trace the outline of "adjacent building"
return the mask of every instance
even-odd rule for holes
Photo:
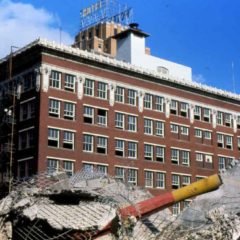
[[[192,82],[190,68],[182,65],[154,58],[154,68],[150,69],[123,59],[123,51],[115,58],[109,57],[39,39],[0,61],[1,137],[0,154],[1,182],[9,182],[9,168],[15,177],[23,178],[42,171],[65,170],[69,175],[82,169],[97,170],[133,184],[146,187],[154,194],[178,188],[217,172],[227,166],[232,159],[239,159],[240,141],[240,95]],[[114,37],[124,45],[133,41],[143,41],[147,35],[133,26]],[[173,213],[177,213],[188,201],[173,206]],[[135,51],[130,45],[129,51]],[[143,51],[145,46],[140,44]]]

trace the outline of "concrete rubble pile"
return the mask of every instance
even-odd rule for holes
[[[118,209],[131,205],[138,209],[138,202],[152,197],[150,193],[143,189],[120,182],[115,179],[98,172],[89,172],[82,171],[69,178],[63,173],[48,175],[44,173],[22,182],[14,185],[12,192],[5,198],[0,201],[0,239],[5,240],[15,239],[20,240],[73,239],[92,239],[92,237],[98,235],[97,239],[105,240],[122,239],[122,240],[129,239],[146,240],[157,239],[161,240],[172,239],[188,240],[197,239],[240,240],[240,166],[233,162],[231,168],[221,174],[223,185],[217,190],[197,197],[188,208],[177,217],[173,217],[168,209],[163,210],[144,217],[139,215],[138,219],[131,216],[127,220],[122,220],[118,213]],[[112,222],[112,229],[103,235],[100,234],[110,222]]]

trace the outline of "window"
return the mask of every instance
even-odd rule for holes
[[[153,146],[148,144],[145,144],[144,147],[144,156],[145,160],[149,160],[152,161],[153,159]]]
[[[59,167],[59,161],[55,159],[47,159],[47,170],[48,174],[52,175],[54,173],[58,171]]]
[[[60,117],[60,101],[52,99],[49,99],[49,116],[56,117]]]
[[[128,142],[128,157],[131,158],[137,158],[137,143],[133,142]]]
[[[136,132],[137,130],[137,117],[135,116],[128,115],[128,130],[131,131]]]
[[[136,91],[131,89],[128,89],[128,104],[135,106],[136,104]]]
[[[188,105],[189,104],[182,102],[180,104],[180,115],[184,117],[188,117]]]
[[[223,113],[219,111],[217,111],[217,117],[216,115],[217,124],[222,125],[223,125]]]
[[[172,189],[178,189],[180,186],[180,179],[179,175],[173,174],[172,177]]]
[[[203,162],[203,154],[201,153],[196,153],[196,161],[201,162]]]
[[[152,109],[152,96],[153,95],[149,94],[146,93],[144,97],[144,108],[148,109]]]
[[[200,138],[202,138],[202,130],[200,129],[195,129],[195,137]]]
[[[182,151],[182,165],[189,166],[190,164],[190,153],[187,151]]]
[[[225,136],[226,144],[226,148],[229,149],[233,149],[233,145],[231,144],[233,144],[232,137],[230,136]]]
[[[118,156],[124,157],[124,141],[122,140],[116,139],[115,142],[115,155]]]
[[[182,186],[185,186],[190,184],[191,182],[191,177],[189,176],[182,176]]]
[[[237,116],[237,128],[240,129],[240,116]]]
[[[163,110],[163,97],[155,96],[155,107],[157,111],[163,112],[164,108]]]
[[[218,164],[219,170],[226,169],[225,162],[225,158],[223,157],[218,157]]]
[[[171,160],[172,164],[179,164],[179,150],[175,149],[171,149]]]
[[[149,119],[144,119],[144,132],[145,134],[149,134],[152,135],[153,133],[153,121]]]
[[[68,91],[74,92],[75,90],[75,76],[69,74],[65,74],[65,81],[64,88],[67,92]]]
[[[237,138],[238,150],[240,150],[240,137]]]
[[[115,115],[115,127],[117,128],[124,129],[124,114],[116,112]]]
[[[152,189],[153,185],[153,172],[149,171],[144,171],[145,177],[145,187],[151,187]]]
[[[201,120],[201,107],[199,106],[195,106],[194,111],[194,119],[197,120]]]
[[[72,149],[74,149],[74,134],[73,132],[65,131],[63,133],[63,148]]]
[[[30,130],[19,132],[19,150],[21,150],[33,147],[34,145],[34,131],[35,130],[31,129]]]
[[[164,122],[156,121],[156,135],[159,136],[164,137]]]
[[[181,126],[181,134],[184,135],[189,135],[189,128],[184,126]]]
[[[70,177],[73,175],[74,169],[74,163],[70,161],[63,161],[63,168],[67,175]]]
[[[33,118],[34,116],[35,118],[35,103],[34,101],[30,101],[25,103],[20,104],[20,121],[22,121]]]
[[[83,170],[86,172],[93,172],[94,170],[94,166],[95,165],[91,164],[84,163],[83,166]]]
[[[103,109],[98,109],[97,112],[98,116],[97,114],[97,122],[98,124],[103,126],[107,126],[107,111]]]
[[[164,152],[164,147],[156,146],[156,161],[163,163],[164,161],[164,157],[165,153],[164,155],[165,150]]]
[[[204,138],[207,139],[211,139],[211,132],[209,131],[204,131]]]
[[[217,143],[218,147],[224,148],[224,138],[223,134],[217,134]]]
[[[229,127],[232,127],[232,114],[225,113],[225,125]]]
[[[105,174],[107,174],[108,170],[107,166],[101,165],[97,165],[96,168],[98,172]]]
[[[89,152],[93,152],[93,136],[84,134],[83,145],[83,151]]]
[[[61,88],[61,73],[56,71],[51,71],[50,80],[50,87],[57,88]]]
[[[156,175],[156,188],[166,189],[165,188],[165,173],[157,172]]]
[[[180,214],[180,203],[177,203],[173,204],[172,208],[172,212],[173,216],[176,216]]]
[[[213,156],[209,155],[205,155],[205,162],[208,163],[212,163],[212,160]]]
[[[55,147],[59,147],[59,130],[50,128],[48,130],[48,146]]]
[[[174,133],[178,133],[178,125],[174,124],[170,124],[171,132]]]
[[[102,99],[107,99],[107,84],[102,82],[98,82],[97,96]]]
[[[73,120],[75,119],[75,104],[67,102],[64,102],[64,119]]]
[[[84,94],[89,96],[93,96],[94,94],[94,81],[89,79],[86,79],[84,83]]]
[[[207,108],[204,108],[203,115],[203,120],[206,122],[210,122],[210,118],[211,110]]]
[[[137,170],[133,169],[128,169],[128,183],[132,184],[133,185],[137,185]]]
[[[84,123],[86,123],[93,124],[94,122],[94,109],[92,107],[84,106]]]
[[[117,102],[124,103],[124,88],[116,86],[118,87],[116,87],[115,98],[116,103]]]
[[[178,114],[177,110],[178,106],[177,101],[173,100],[171,100],[170,105],[170,113],[173,114],[177,115]]]
[[[121,181],[124,181],[125,179],[125,169],[124,168],[116,167],[115,170],[115,178]]]
[[[97,153],[103,154],[107,154],[107,139],[106,137],[102,137],[98,136],[97,139]]]

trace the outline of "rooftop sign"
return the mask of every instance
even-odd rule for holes
[[[106,21],[112,22],[119,23],[123,25],[127,25],[131,22],[133,13],[132,12],[132,8],[129,7],[125,5],[121,5],[116,1],[118,0],[99,0],[99,1],[85,8],[80,11],[80,29],[81,31],[98,23],[103,22],[108,22]]]

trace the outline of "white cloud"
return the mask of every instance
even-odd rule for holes
[[[58,26],[59,21],[58,17],[54,16],[53,14],[48,12],[44,9],[36,9],[33,5],[29,4],[25,4],[20,2],[14,3],[10,0],[0,0],[0,58],[4,57],[5,55],[9,54],[11,46],[15,46],[22,47],[27,44],[33,41],[39,37],[45,38],[58,42],[60,41],[60,34]],[[69,33],[62,31],[61,34],[62,43],[67,44],[73,44],[73,39]]]
[[[206,83],[206,79],[204,78],[202,74],[193,74],[192,78],[194,82],[202,83]]]

